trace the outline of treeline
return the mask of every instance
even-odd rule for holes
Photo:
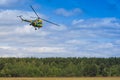
[[[0,77],[81,77],[88,76],[92,77],[101,76],[120,76],[120,58],[119,58],[113,57],[115,58],[0,58]]]

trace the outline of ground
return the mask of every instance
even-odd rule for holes
[[[27,78],[0,78],[0,80],[120,80],[120,77],[76,77],[78,78],[74,77],[69,77],[67,78],[63,77],[65,78],[61,77],[51,77],[47,78],[49,77],[45,78],[29,78],[25,77]]]

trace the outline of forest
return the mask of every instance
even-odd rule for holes
[[[69,58],[0,58],[0,77],[108,77],[115,76],[119,77],[120,75],[120,58],[116,57],[106,58],[85,58],[87,57],[79,58],[73,58],[67,57]]]

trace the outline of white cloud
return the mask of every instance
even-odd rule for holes
[[[78,34],[80,30],[81,33],[80,36],[85,37],[83,38],[88,38],[86,37],[91,38],[104,38],[102,39],[109,38],[118,38],[120,35],[119,36],[120,30],[120,19],[114,18],[94,18],[90,19],[87,19],[73,20],[72,24],[74,28],[75,27],[77,29],[75,32],[73,29],[73,33],[74,33]]]
[[[56,53],[65,52],[65,49],[64,48],[52,47],[31,47],[29,48],[25,48],[23,49],[29,52],[38,53]]]
[[[116,40],[115,43],[116,44],[120,45],[120,40]]]
[[[90,43],[86,41],[73,39],[74,40],[70,40],[66,41],[67,44],[78,45],[80,44],[83,45]]]
[[[61,47],[19,47],[5,46],[0,46],[0,49],[8,50],[15,51],[20,51],[18,50],[25,51],[27,54],[27,52],[38,53],[48,53],[46,52],[55,53],[59,53],[57,52],[61,53],[59,52],[65,52],[65,49]]]
[[[48,26],[44,26],[40,29],[36,31],[35,32],[34,27],[25,24],[20,22],[20,21],[16,16],[23,14],[26,18],[30,18],[28,17],[35,14],[33,12],[14,10],[2,10],[0,13],[0,53],[1,51],[0,56],[3,57],[107,57],[120,56],[119,54],[120,50],[119,41],[119,19],[113,18],[101,18],[93,19],[95,18],[90,19],[86,19],[74,20],[72,26],[71,24],[72,27],[61,24],[61,26],[56,26],[48,24]],[[108,28],[103,28],[106,27]],[[95,29],[98,28],[100,29]],[[108,29],[111,28],[113,29]]]
[[[15,31],[15,32],[12,33],[24,34],[31,34],[35,32],[34,28],[32,28],[34,27],[29,25],[25,25],[22,27],[17,27]]]
[[[104,49],[104,50],[108,50],[114,48],[114,45],[111,43],[105,43],[101,42],[103,43],[94,43],[93,45],[89,45],[87,46],[89,50],[95,50],[93,51],[97,50],[95,51],[99,50],[97,51]]]
[[[44,54],[44,55],[49,53],[53,53],[52,54],[54,53],[56,54],[59,53],[63,53],[67,51],[63,48],[61,47],[20,47],[6,46],[0,46],[0,49],[1,53],[0,57],[29,57],[33,56],[34,57],[39,57]],[[37,56],[36,55],[37,53]]]
[[[72,24],[78,27],[87,28],[93,27],[91,28],[96,27],[94,28],[99,27],[113,27],[120,28],[120,20],[115,18],[92,18],[90,19],[83,19],[77,20],[73,20]]]
[[[53,25],[49,26],[49,28],[50,30],[61,31],[67,30],[67,26],[66,26],[62,24],[60,25],[59,23],[60,26]]]
[[[16,25],[21,23],[22,25],[21,20],[16,16],[23,15],[23,18],[28,19],[30,19],[31,16],[36,16],[33,12],[29,11],[25,11],[15,10],[0,10],[0,21],[1,19],[0,24],[3,25],[12,25],[10,24],[15,25]],[[46,17],[44,15],[40,14],[38,15],[41,16],[42,18]]]
[[[5,6],[16,2],[20,0],[0,0],[0,4],[1,6]]]
[[[0,6],[5,8],[9,8],[15,6],[16,8],[16,4],[18,6],[19,5],[23,5],[31,3],[31,0],[0,0]]]
[[[81,20],[73,20],[72,24],[74,25],[77,24],[84,22],[84,19],[79,19]]]
[[[34,27],[29,25],[29,23],[23,22],[22,23],[21,19],[20,19],[16,16],[23,15],[23,18],[28,19],[30,19],[30,16],[34,16],[36,15],[32,12],[28,11],[12,10],[1,10],[0,13],[0,31],[1,29],[0,34],[1,36],[5,36],[18,35],[31,35],[35,33],[35,34],[40,36],[45,36],[51,33],[47,32],[49,31],[42,30],[40,29],[35,31]],[[46,18],[47,17],[43,15],[39,13],[39,14],[42,18]],[[40,34],[36,34],[37,33],[41,33]]]
[[[81,13],[80,14],[83,12],[82,11],[82,10],[78,8],[76,8],[72,10],[70,10],[70,11],[63,8],[60,8],[55,11],[56,13],[56,14],[64,16],[71,16],[77,14]]]
[[[1,49],[8,50],[16,50],[16,48],[14,48],[7,46],[0,46]]]

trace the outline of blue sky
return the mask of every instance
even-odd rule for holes
[[[0,57],[120,57],[120,14],[120,1],[118,0],[0,0],[0,53]],[[30,26],[28,23],[22,22],[15,16],[22,15],[23,15],[24,18],[29,19],[35,19],[30,16],[34,17],[36,16],[33,12],[29,5],[32,5],[37,12],[38,12],[39,16],[46,19],[59,24],[60,26],[51,25],[51,24],[44,22],[43,23],[43,27],[35,32],[34,27]]]

